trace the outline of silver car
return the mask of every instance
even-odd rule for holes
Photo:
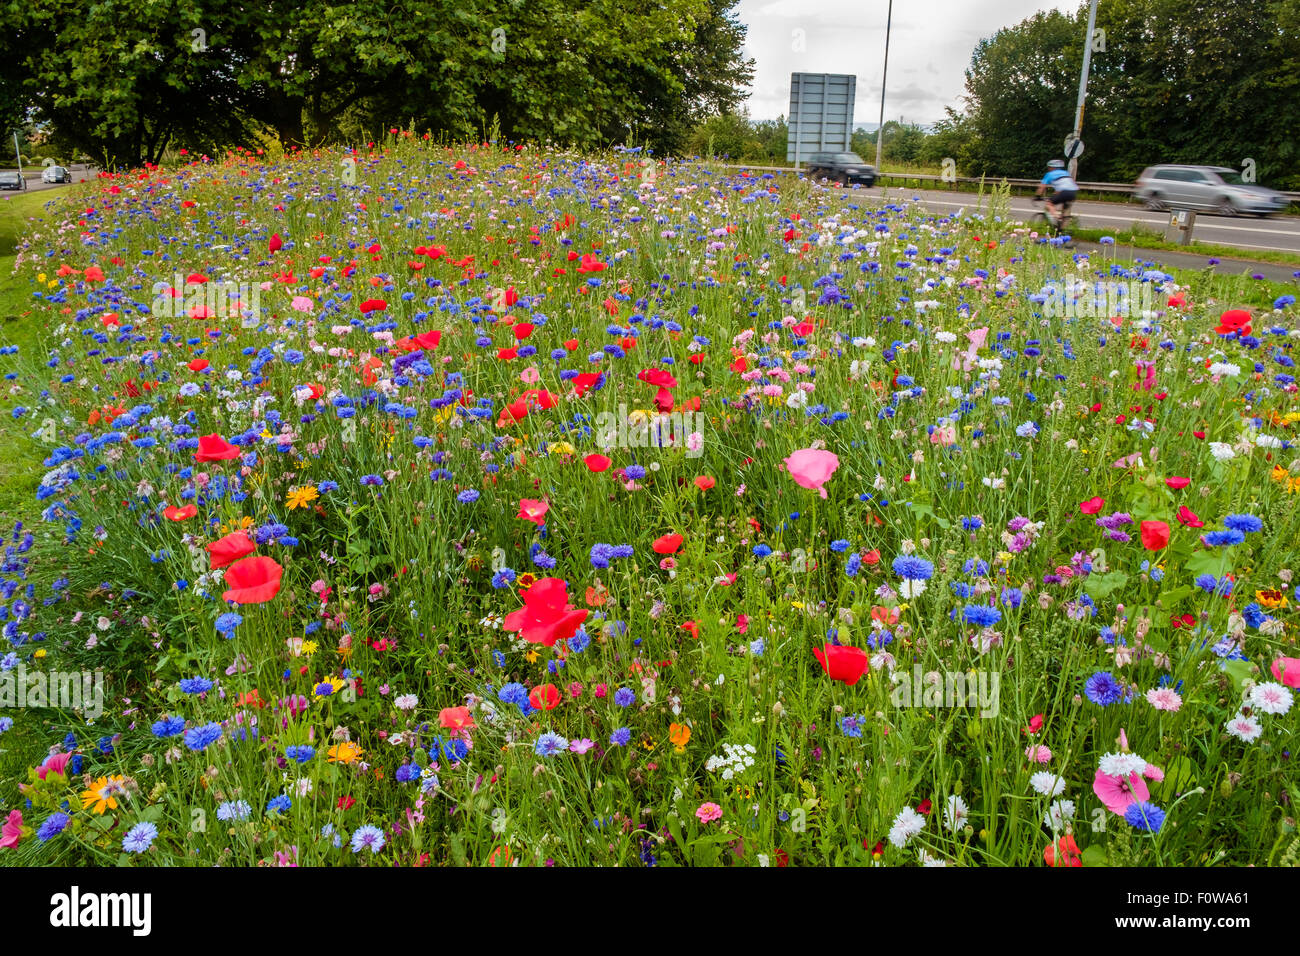
[[[1210,211],[1227,217],[1249,212],[1263,217],[1279,211],[1288,206],[1289,200],[1277,191],[1245,182],[1237,171],[1224,167],[1180,165],[1159,165],[1145,169],[1135,184],[1134,195],[1153,209],[1190,209]]]

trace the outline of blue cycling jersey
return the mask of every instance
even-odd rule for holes
[[[1048,170],[1041,183],[1051,186],[1057,191],[1063,191],[1072,190],[1077,192],[1077,185],[1066,170],[1058,169]]]

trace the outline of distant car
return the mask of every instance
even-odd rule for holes
[[[42,173],[42,181],[46,183],[72,183],[72,178],[71,173],[67,168],[56,165],[45,167]]]
[[[26,179],[18,172],[0,172],[0,190],[19,191],[27,189]]]
[[[1183,208],[1210,211],[1227,217],[1247,213],[1263,216],[1280,211],[1288,205],[1289,200],[1276,190],[1244,182],[1237,171],[1224,167],[1177,165],[1152,166],[1142,172],[1135,185],[1134,195],[1152,209]]]
[[[825,179],[847,186],[857,183],[869,188],[877,180],[877,170],[853,152],[840,152],[838,153],[816,153],[810,156],[806,164],[806,174],[813,179]]]

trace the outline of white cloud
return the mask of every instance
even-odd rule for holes
[[[773,119],[788,112],[791,72],[847,73],[858,76],[854,125],[874,126],[878,120],[887,8],[886,0],[741,0],[734,13],[749,27],[745,53],[755,59],[756,71],[747,105],[754,119]],[[890,39],[886,118],[926,124],[944,118],[946,105],[957,107],[964,88],[964,75],[977,41],[1043,10],[1057,9],[1069,13],[1078,8],[1078,0],[902,0],[894,5]]]

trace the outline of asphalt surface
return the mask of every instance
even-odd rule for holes
[[[27,182],[27,192],[64,188],[71,184],[66,183],[60,184],[42,182],[41,177],[44,167],[40,166],[26,166],[23,170],[23,175]],[[86,166],[78,165],[68,165],[68,169],[71,174],[73,184],[87,181],[95,178],[95,173],[89,170]],[[11,196],[21,195],[23,191],[4,191],[1,195]],[[7,171],[17,171],[12,167]]]
[[[1193,239],[1248,250],[1300,252],[1300,218],[1289,216],[1262,218],[1251,216],[1227,217],[1198,212],[1193,230]],[[1147,210],[1138,203],[1081,202],[1075,202],[1072,210],[1082,228],[1123,230],[1137,223],[1164,232],[1170,221],[1170,213]],[[927,207],[939,212],[975,209],[978,194],[939,190],[919,190],[888,187],[888,196],[895,201],[918,197]],[[1011,197],[1012,216],[1028,221],[1043,205],[1028,198]],[[885,192],[880,186],[866,190],[852,190],[878,196]]]

